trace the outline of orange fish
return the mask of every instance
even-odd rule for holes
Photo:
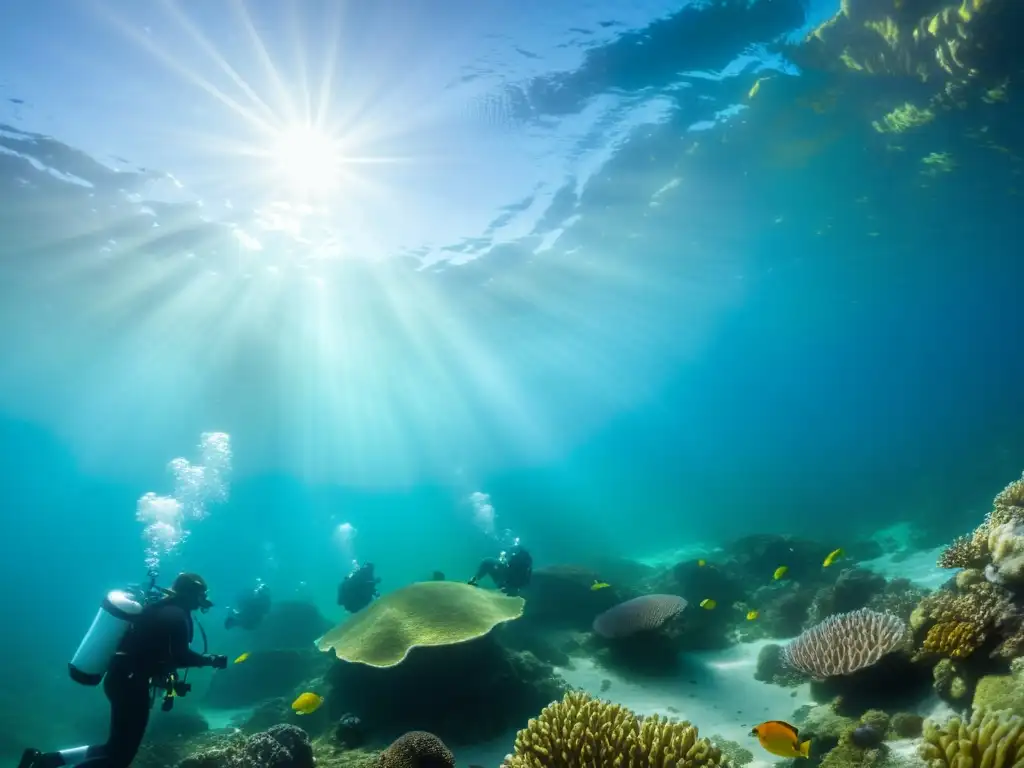
[[[783,721],[767,721],[751,729],[750,735],[757,737],[762,747],[772,754],[786,758],[809,757],[810,740],[800,742],[798,729],[790,724]]]

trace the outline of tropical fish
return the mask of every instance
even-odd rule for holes
[[[709,610],[713,610],[717,606],[717,602],[713,599],[710,598],[706,598],[699,603],[700,607]]]
[[[706,560],[702,559],[698,559],[697,562],[698,567],[704,567],[707,565]]]
[[[245,662],[249,658],[250,654],[249,652],[244,652],[235,659],[233,663],[238,664]]]
[[[752,621],[758,618],[759,614],[759,610],[751,610],[746,613],[746,618],[748,621]]]
[[[788,566],[783,565],[776,568],[773,574],[773,579],[778,580],[782,579],[788,571]]]
[[[311,714],[317,710],[324,702],[324,697],[318,695],[310,692],[303,692],[291,705],[294,712],[298,715],[306,715]]]
[[[751,99],[756,96],[760,89],[763,78],[762,78],[755,81],[748,93],[748,98]]]
[[[590,588],[592,592],[595,591],[606,588],[611,587],[608,583],[595,580]]]
[[[777,756],[788,758],[800,757],[805,758],[809,757],[810,740],[800,742],[798,729],[785,721],[767,721],[753,728],[749,735],[757,737],[762,747],[767,751]]]
[[[842,548],[837,548],[831,552],[827,555],[823,562],[823,567],[828,567],[845,554]]]

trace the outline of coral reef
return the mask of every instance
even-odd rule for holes
[[[1018,585],[1024,574],[1024,542],[1020,541],[1024,533],[1024,476],[1005,487],[993,500],[993,508],[972,534],[955,539],[941,554],[937,564],[941,567],[954,568],[984,569],[989,579],[997,583]]]
[[[920,754],[930,768],[969,768],[975,766],[998,768],[1016,765],[1024,759],[1024,739],[1022,735],[1024,720],[1019,716],[1004,712],[988,712],[978,710],[967,723],[956,716],[941,726],[927,720],[925,724]]]
[[[185,758],[178,768],[314,768],[313,750],[309,737],[302,729],[289,725],[276,725],[264,732],[247,737],[232,738],[219,745],[201,749]]]
[[[452,753],[440,738],[431,733],[423,731],[414,731],[403,734],[380,754],[377,764],[378,768],[455,768],[455,760]]]
[[[388,667],[400,664],[414,647],[443,646],[465,642],[485,635],[499,624],[519,618],[523,614],[524,599],[517,597],[508,597],[496,591],[481,589],[456,582],[431,581],[412,584],[382,597],[323,636],[316,644],[321,651],[334,653],[339,659],[375,667]]]
[[[657,716],[641,718],[622,706],[599,700],[582,693],[570,692],[560,701],[549,705],[516,736],[514,753],[505,757],[504,768],[573,768],[601,764],[615,765],[626,768],[654,765],[716,766],[725,764],[720,750],[707,739],[700,738],[696,727],[687,722],[672,722]]]
[[[967,694],[969,687],[962,669],[958,664],[947,658],[941,660],[932,668],[933,686],[936,693],[944,699],[958,703]]]
[[[858,611],[831,616],[794,639],[781,653],[784,664],[819,680],[834,676],[847,675],[875,664],[884,656],[903,647],[909,636],[906,625],[895,616],[863,609]]]

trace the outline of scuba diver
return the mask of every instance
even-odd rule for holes
[[[514,596],[530,582],[532,574],[532,557],[528,551],[516,542],[509,552],[501,552],[498,558],[486,558],[481,561],[476,573],[468,582],[471,586],[477,586],[480,579],[488,575],[498,588],[507,595]]]
[[[337,603],[351,613],[355,613],[369,605],[375,597],[380,596],[377,587],[381,579],[375,576],[373,563],[367,563],[349,573],[338,586]]]
[[[267,585],[260,581],[254,589],[241,595],[235,608],[230,608],[224,624],[226,631],[236,627],[251,631],[259,626],[271,608],[271,595]]]
[[[151,583],[147,598],[137,602],[125,592],[111,592],[69,667],[72,679],[93,686],[103,677],[104,691],[110,703],[111,716],[108,740],[105,744],[45,753],[30,748],[24,751],[18,768],[59,768],[63,766],[77,766],[81,768],[129,768],[143,740],[158,689],[166,691],[161,710],[170,711],[174,697],[187,695],[192,685],[178,679],[177,670],[199,667],[227,668],[227,656],[200,654],[190,648],[194,630],[193,611],[208,611],[212,604],[207,598],[207,584],[198,574],[181,573],[169,590],[161,590]],[[107,656],[101,664],[94,663],[102,656]],[[112,658],[105,651],[114,651]]]

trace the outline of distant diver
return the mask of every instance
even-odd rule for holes
[[[236,626],[246,630],[254,630],[258,627],[269,612],[271,607],[271,595],[269,589],[265,583],[259,581],[255,588],[242,594],[237,601],[237,607],[231,608],[224,624],[226,630],[230,630]]]
[[[175,697],[185,696],[192,686],[178,676],[178,670],[200,667],[227,668],[227,656],[200,654],[190,649],[194,628],[192,613],[197,610],[205,612],[211,607],[205,581],[197,574],[181,573],[168,591],[156,588],[154,577],[144,594],[134,595],[129,591],[115,590],[108,594],[69,666],[71,679],[85,685],[98,685],[102,680],[111,711],[109,737],[105,744],[44,753],[32,748],[24,751],[18,768],[59,768],[64,765],[88,768],[128,768],[134,759],[144,738],[152,704],[159,689],[165,691],[161,710],[170,711]]]
[[[338,586],[337,603],[351,613],[355,613],[369,605],[379,594],[377,587],[381,579],[375,576],[373,563],[366,563],[346,576]]]
[[[489,576],[498,588],[507,595],[514,596],[521,590],[529,584],[532,576],[532,555],[518,543],[513,546],[509,552],[501,552],[498,558],[485,558],[480,564],[475,575],[468,581],[470,585],[476,586],[482,577]]]

